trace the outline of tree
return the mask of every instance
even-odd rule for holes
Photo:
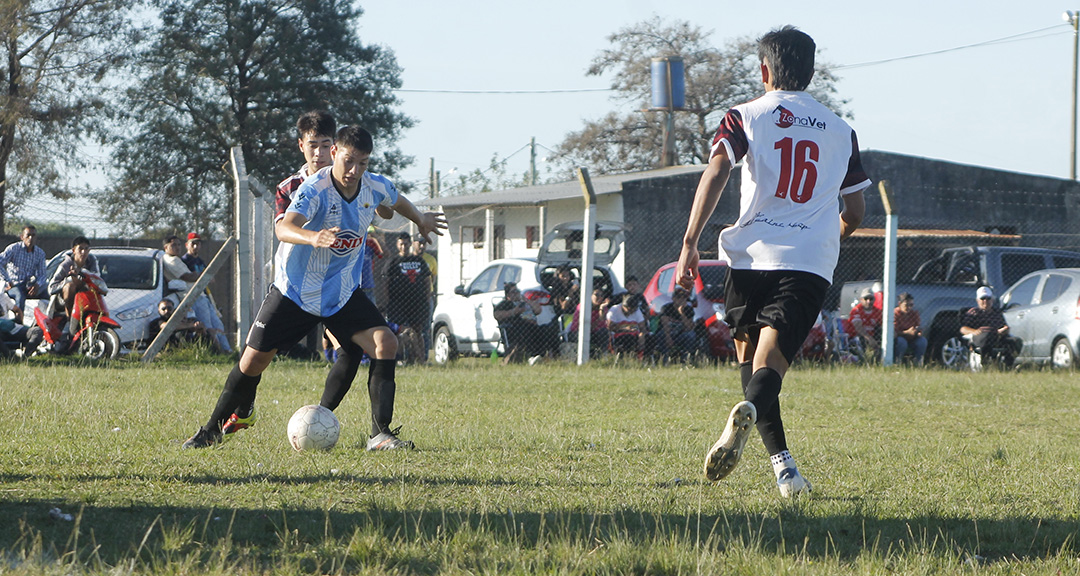
[[[627,113],[613,112],[599,120],[587,122],[581,131],[570,133],[556,149],[557,162],[568,174],[577,166],[586,166],[597,174],[628,172],[660,166],[664,112],[643,112],[651,103],[650,65],[653,57],[682,56],[685,68],[686,98],[685,111],[675,113],[675,151],[679,163],[699,164],[707,162],[712,136],[721,117],[732,106],[752,99],[763,93],[755,40],[743,38],[730,41],[720,50],[710,44],[710,33],[686,21],[668,22],[658,17],[623,28],[608,38],[613,47],[602,51],[593,60],[587,74],[591,76],[613,75],[611,86],[615,93],[613,97],[621,106],[635,111]],[[809,91],[826,106],[843,115],[846,102],[836,99],[836,77],[819,60]]]
[[[160,27],[139,56],[138,81],[127,94],[128,121],[136,128],[116,147],[115,162],[119,167],[117,183],[98,197],[102,206],[125,206],[123,211],[103,210],[120,229],[132,231],[167,225],[177,230],[231,230],[231,179],[224,169],[231,146],[241,146],[248,170],[270,187],[303,163],[296,146],[295,119],[303,112],[322,107],[335,115],[340,125],[357,123],[366,127],[376,139],[371,169],[391,176],[411,161],[394,146],[402,130],[412,125],[412,120],[394,109],[398,102],[392,91],[400,86],[400,69],[389,49],[362,45],[356,33],[362,11],[347,1],[281,0],[158,0]]]
[[[4,218],[17,214],[25,201],[35,193],[49,193],[59,198],[70,198],[79,183],[72,177],[90,164],[80,149],[88,137],[100,134],[107,106],[101,95],[107,89],[106,78],[123,60],[122,50],[129,28],[127,14],[136,3],[117,0],[0,0],[0,72],[4,87],[0,92],[0,230],[5,229]]]

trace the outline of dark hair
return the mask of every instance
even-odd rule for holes
[[[411,241],[411,237],[409,233],[407,232],[400,232],[397,236],[398,240],[406,240],[404,241],[409,242]]]
[[[504,295],[508,295],[512,290],[517,288],[517,282],[506,282],[503,287],[504,291]]]
[[[163,239],[163,246],[170,244],[173,240],[179,240],[179,237],[176,235],[170,235]]]
[[[81,235],[75,237],[72,242],[72,248],[82,244],[90,245],[90,240],[86,237]]]
[[[315,110],[304,113],[300,116],[296,125],[298,136],[301,138],[308,134],[312,134],[316,136],[327,136],[333,138],[337,130],[335,119],[330,113],[324,110]]]
[[[624,283],[627,284],[631,282],[640,282],[640,281],[636,275],[631,275],[627,276]]]
[[[359,126],[345,126],[337,132],[335,144],[339,147],[348,147],[360,152],[365,152],[370,154],[373,150],[373,143],[372,136],[363,128]]]
[[[23,232],[30,231],[36,232],[37,230],[35,226],[31,224],[27,224],[23,226]]]
[[[781,28],[772,30],[761,37],[758,42],[758,58],[769,65],[771,86],[777,90],[804,91],[813,77],[816,46],[811,37],[793,26],[787,25]]]

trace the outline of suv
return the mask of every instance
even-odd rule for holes
[[[433,314],[433,339],[434,359],[437,364],[444,365],[462,355],[482,356],[489,355],[494,351],[504,355],[505,350],[498,324],[494,317],[493,308],[504,299],[503,286],[508,282],[515,282],[525,298],[541,300],[543,311],[538,321],[543,323],[555,315],[551,305],[549,288],[559,265],[570,265],[575,275],[580,278],[581,255],[583,246],[583,227],[581,221],[561,224],[545,236],[538,258],[508,258],[491,261],[469,284],[455,287],[455,295],[440,298]],[[622,286],[608,267],[619,253],[623,237],[623,227],[620,223],[598,222],[594,250],[593,286],[614,294],[622,292]]]
[[[97,259],[101,274],[109,291],[105,298],[111,317],[121,325],[116,331],[121,343],[130,348],[137,343],[148,339],[148,322],[157,315],[157,305],[162,298],[171,292],[165,286],[162,262],[163,251],[158,249],[135,247],[92,247],[91,254]],[[31,326],[34,321],[33,307],[46,308],[49,302],[48,297],[35,300],[27,300],[27,308],[23,322]],[[47,278],[51,279],[64,256],[70,254],[70,250],[66,250],[52,257],[47,264]]]

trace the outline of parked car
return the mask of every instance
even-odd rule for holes
[[[492,261],[467,285],[457,286],[454,295],[441,296],[433,314],[433,346],[435,363],[442,365],[464,355],[485,356],[494,351],[505,354],[500,331],[492,310],[504,297],[503,285],[508,282],[516,282],[525,299],[541,299],[543,312],[537,320],[542,324],[555,315],[550,304],[549,287],[558,267],[563,264],[570,265],[576,277],[580,278],[581,255],[583,246],[581,221],[558,225],[545,237],[538,258],[506,258]],[[623,237],[623,227],[620,223],[600,222],[594,244],[593,285],[614,294],[622,291],[622,286],[609,267],[619,252]]]
[[[1022,350],[1016,359],[1018,363],[1045,365],[1060,369],[1077,367],[1077,352],[1080,347],[1080,267],[1042,270],[1028,274],[1019,280],[1004,293],[1000,299],[1006,322],[1010,328],[1010,334],[1023,342]]]
[[[967,361],[966,347],[959,336],[960,312],[973,305],[975,289],[981,286],[991,287],[997,294],[1027,274],[1041,269],[1080,267],[1080,253],[1053,249],[1005,246],[968,246],[944,249],[938,257],[922,263],[909,283],[897,282],[896,293],[909,292],[915,299],[915,305],[921,316],[928,341],[927,360],[935,360],[947,367],[960,367]],[[843,283],[840,295],[840,314],[845,317],[863,289],[872,286],[875,280]],[[891,310],[894,303],[890,303],[884,310]]]
[[[699,265],[699,275],[695,280],[690,299],[695,308],[695,322],[704,326],[709,355],[718,358],[734,357],[734,348],[729,327],[724,321],[724,286],[728,271],[727,262],[720,260],[700,260]],[[671,302],[675,283],[676,262],[671,262],[660,267],[653,275],[644,289],[644,296],[653,315],[659,314],[665,304]]]
[[[97,259],[101,274],[109,290],[105,298],[111,317],[121,324],[116,331],[121,343],[131,348],[148,338],[148,323],[157,313],[157,304],[169,291],[166,286],[162,263],[163,251],[158,249],[135,247],[93,247],[90,252]],[[49,302],[47,298],[27,300],[24,322],[29,326],[34,320],[33,309],[39,307],[45,312]],[[47,277],[51,279],[64,256],[70,254],[70,249],[53,256],[47,263]]]

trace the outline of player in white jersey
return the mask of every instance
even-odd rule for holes
[[[724,432],[705,457],[705,474],[711,480],[718,480],[730,473],[739,461],[751,426],[756,424],[770,458],[781,494],[787,498],[810,490],[810,484],[801,476],[787,447],[778,397],[785,373],[819,313],[838,258],[840,240],[856,230],[864,214],[863,192],[871,183],[862,169],[855,132],[841,119],[804,92],[814,73],[815,44],[809,36],[789,25],[765,34],[759,41],[758,53],[765,96],[730,109],[714,137],[710,161],[698,185],[676,273],[680,284],[690,289],[698,272],[700,234],[716,206],[734,164],[743,159],[739,220],[720,234],[720,256],[731,264],[726,287],[726,321],[732,326],[745,399],[730,412]]]
[[[397,340],[378,310],[359,289],[361,261],[358,257],[364,244],[366,230],[378,205],[386,205],[415,223],[425,237],[448,227],[443,213],[421,212],[383,177],[373,177],[366,172],[373,146],[370,134],[356,125],[339,129],[332,149],[333,165],[318,172],[299,186],[295,200],[274,228],[281,243],[275,258],[278,275],[252,326],[240,360],[229,375],[210,420],[183,444],[183,448],[203,448],[222,441],[222,428],[238,407],[252,404],[261,375],[281,347],[292,344],[321,321],[342,343],[374,351],[369,388],[372,404],[372,433],[367,446],[370,451],[412,447],[412,443],[400,440],[390,426],[394,407]]]

